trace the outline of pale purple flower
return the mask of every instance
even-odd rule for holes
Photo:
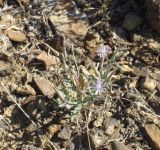
[[[106,87],[107,89],[105,81],[101,79],[97,79],[96,82],[93,83],[92,88],[95,92],[95,95],[100,94],[106,91]]]
[[[111,50],[112,50],[110,46],[108,45],[100,45],[97,50],[96,52],[98,56],[103,58],[106,57],[110,52],[111,54]]]

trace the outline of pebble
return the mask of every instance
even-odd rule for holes
[[[41,148],[39,148],[33,145],[23,145],[21,148],[21,150],[44,150]]]
[[[60,61],[58,57],[52,56],[52,57],[48,55],[44,52],[41,52],[37,57],[37,59],[43,62],[46,70],[47,70],[56,65],[60,64]]]
[[[48,131],[52,136],[60,130],[61,126],[62,125],[55,124],[53,124],[48,127]]]
[[[70,141],[66,141],[66,143],[64,143],[64,146],[66,150],[75,150],[75,145],[72,141],[68,140]]]
[[[138,26],[142,24],[142,18],[139,16],[132,14],[127,14],[125,17],[125,19],[123,23],[123,27],[128,31],[132,31],[138,27]]]
[[[103,137],[98,135],[99,134],[94,133],[96,134],[91,134],[90,136],[91,140],[91,144],[92,144],[95,149],[96,147],[96,149],[101,147],[102,146],[104,142]]]
[[[36,100],[36,96],[29,96],[21,102],[21,104],[22,106],[27,104]]]
[[[43,93],[43,95],[48,97],[49,98],[53,98],[53,96],[54,96],[56,92],[52,83],[53,82],[51,82],[43,77],[34,77],[33,80],[37,88],[42,95]]]
[[[6,30],[6,33],[11,41],[22,43],[26,41],[27,39],[26,34],[19,30],[9,29],[10,30]]]
[[[10,26],[15,24],[15,20],[13,16],[9,14],[4,14],[3,16],[2,14],[0,21],[0,25]]]
[[[107,135],[109,135],[113,134],[115,127],[117,123],[117,120],[113,118],[108,118],[104,121],[105,133]]]
[[[149,42],[148,40],[148,44],[147,42],[149,48],[153,49],[154,50],[158,50],[160,46],[159,42],[151,40]]]
[[[157,85],[156,80],[152,79],[148,77],[146,77],[142,79],[141,82],[141,87],[148,90],[149,91],[153,92],[155,90],[156,86]]]
[[[122,72],[125,73],[132,73],[134,70],[130,67],[127,65],[124,65],[120,66]]]
[[[160,128],[154,124],[148,124],[146,125],[145,125],[144,129],[144,133],[146,138],[150,145],[152,149],[156,150],[160,150]]]
[[[94,121],[93,125],[96,127],[98,127],[102,126],[103,120],[104,119],[103,116],[101,116],[97,117],[98,118]]]
[[[35,96],[36,94],[35,90],[29,85],[24,86],[18,87],[15,89],[15,91],[16,93],[23,96],[30,95]]]
[[[112,141],[111,144],[112,150],[129,150],[129,148],[121,142],[117,141]]]
[[[12,72],[11,63],[3,61],[0,61],[0,76],[3,77],[11,73]]]

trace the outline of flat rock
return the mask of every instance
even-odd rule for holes
[[[49,19],[53,27],[54,27],[57,34],[63,37],[64,36],[72,39],[76,38],[77,39],[83,39],[85,37],[88,30],[88,22],[81,17],[83,17],[78,10],[78,9],[70,0],[66,1],[64,0],[60,0],[62,1],[59,1],[57,6],[54,9],[54,13],[53,15],[49,17]]]
[[[21,43],[26,41],[27,39],[26,34],[19,30],[10,29],[6,31],[6,33],[10,39],[12,41],[16,42],[20,42]]]
[[[52,56],[52,57],[48,55],[44,52],[40,53],[37,57],[37,59],[43,62],[46,70],[50,69],[50,68],[55,66],[61,63],[60,62],[60,61],[58,57]]]
[[[102,125],[104,118],[103,116],[98,116],[94,122],[93,121],[93,125],[96,127],[98,127],[102,126]]]
[[[160,150],[160,128],[154,124],[148,124],[146,125],[145,125],[144,129],[144,133],[146,138],[150,145],[152,149],[156,150]]]
[[[132,14],[127,14],[125,17],[125,19],[123,23],[123,27],[127,30],[130,31],[132,31],[138,27],[142,22],[142,18],[139,16]]]
[[[54,96],[56,92],[52,83],[53,82],[51,82],[43,77],[34,77],[33,80],[37,88],[42,95],[43,93],[43,95],[48,97],[49,98],[53,98],[53,96]]]
[[[129,148],[121,142],[117,141],[112,141],[111,144],[112,150],[129,150]]]

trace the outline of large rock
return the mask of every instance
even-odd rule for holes
[[[154,29],[158,32],[160,33],[160,16],[159,18],[160,14],[160,0],[147,0],[147,15],[146,15],[150,25],[152,29]]]

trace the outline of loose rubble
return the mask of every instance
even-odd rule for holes
[[[126,150],[139,149],[143,150],[156,149],[160,149],[159,141],[160,133],[160,72],[160,42],[159,7],[160,2],[157,0],[100,0],[37,0],[0,0],[0,142],[0,149],[9,149],[22,150],[20,149],[75,150],[79,149],[86,150]]]

